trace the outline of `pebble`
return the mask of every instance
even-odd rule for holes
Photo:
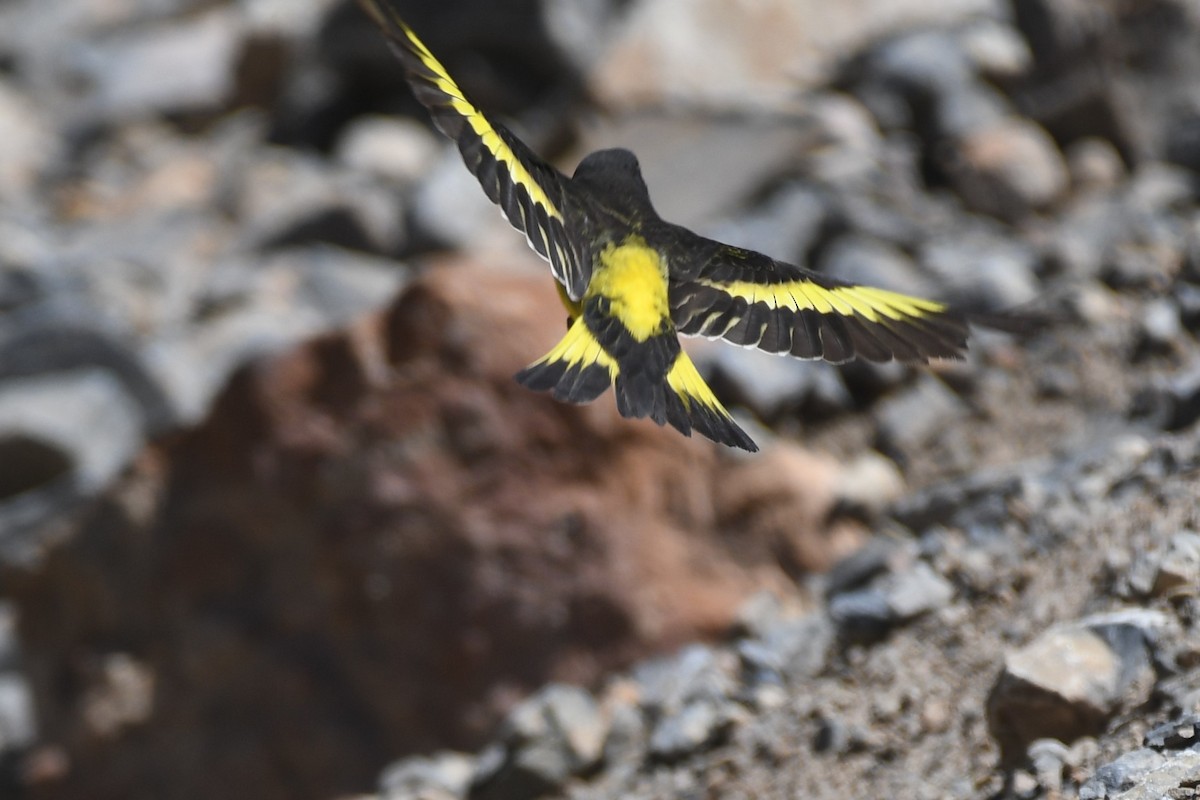
[[[459,800],[466,797],[475,771],[475,761],[470,755],[446,751],[427,756],[418,756],[405,759],[386,767],[380,778],[379,793],[381,800]]]
[[[960,46],[972,63],[976,71],[991,79],[1012,79],[1026,74],[1033,65],[1033,57],[1028,43],[1019,31],[1006,22],[990,19],[981,19],[966,26],[958,36]]]
[[[1140,318],[1138,350],[1139,354],[1167,354],[1180,345],[1184,333],[1179,306],[1170,298],[1163,297],[1153,299],[1146,303]]]
[[[1149,697],[1153,682],[1144,646],[1115,636],[1105,637],[1096,629],[1112,632],[1114,627],[1078,624],[1050,630],[1005,657],[1004,668],[989,696],[987,710],[989,728],[1000,745],[1005,758],[1023,755],[1030,742],[1048,737],[1070,742],[1079,737],[1098,732],[1105,721],[1123,706],[1135,706]]]
[[[1155,750],[1179,750],[1194,747],[1200,743],[1200,713],[1188,713],[1178,718],[1162,724],[1147,732],[1144,738],[1144,745]]]
[[[963,229],[928,241],[919,248],[918,259],[920,266],[938,278],[944,295],[953,297],[960,303],[979,310],[1002,310],[1031,302],[1040,296],[1039,282],[1036,273],[1038,257],[1032,248],[987,228],[967,226]]]
[[[880,437],[890,447],[896,448],[903,452],[915,450],[932,438],[966,416],[968,409],[962,400],[942,382],[928,373],[921,373],[911,387],[880,402],[874,410]]]
[[[1148,748],[1141,748],[1126,753],[1114,760],[1098,768],[1093,775],[1080,787],[1079,794],[1080,800],[1102,800],[1108,797],[1112,797],[1131,788],[1140,781],[1151,771],[1165,763],[1166,757]]]
[[[1064,194],[1069,184],[1068,170],[1062,155],[1053,139],[1044,130],[1028,120],[1008,118],[966,134],[957,143],[954,160],[948,165],[952,183],[969,208],[1008,221],[1017,221],[1048,207]]]
[[[1152,588],[1153,593],[1163,596],[1169,595],[1176,590],[1184,590],[1200,586],[1200,532],[1185,530],[1172,535],[1165,553],[1161,554]]]
[[[570,777],[592,768],[602,758],[609,725],[592,696],[581,688],[551,683],[513,709],[502,726],[499,741],[481,761],[475,776],[476,789],[471,796],[492,799],[536,796],[557,789]]]
[[[133,32],[87,46],[73,62],[83,68],[83,77],[91,87],[91,113],[104,120],[154,113],[162,114],[218,111],[234,98],[237,59],[244,32],[238,12],[230,7],[181,20],[140,27]]]
[[[426,127],[413,119],[376,116],[364,116],[356,119],[342,132],[335,146],[335,158],[350,169],[375,175],[403,186],[418,182],[439,159],[443,146]]]
[[[703,698],[687,703],[679,712],[666,715],[654,726],[649,743],[649,752],[652,757],[664,761],[673,761],[693,753],[714,743],[727,730],[732,718],[718,703]]]
[[[822,614],[810,614],[805,616],[784,621],[771,627],[762,637],[762,643],[773,655],[774,662],[778,663],[786,681],[793,685],[799,685],[821,673],[826,667],[831,656],[835,638],[835,629],[829,616]]]

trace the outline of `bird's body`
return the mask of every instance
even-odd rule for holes
[[[599,150],[584,158],[569,178],[537,157],[516,136],[474,106],[416,35],[383,0],[359,0],[367,12],[381,25],[406,69],[410,84],[441,130],[457,143],[465,162],[489,196],[551,266],[569,315],[567,334],[550,352],[516,375],[530,389],[551,391],[558,400],[589,403],[613,385],[620,414],[627,417],[648,417],[688,435],[694,430],[718,442],[752,451],[757,449],[709,388],[681,346],[677,335],[698,335],[803,358],[843,362],[859,356],[876,361],[961,357],[966,347],[967,319],[943,304],[885,290],[845,283],[764,255],[711,240],[662,219],[654,209],[636,157],[626,149]]]

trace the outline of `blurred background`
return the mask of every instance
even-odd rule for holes
[[[460,0],[395,0],[396,7],[476,102],[568,174],[587,151],[620,144],[638,153],[659,213],[704,234],[836,275],[989,312],[1019,306],[1052,313],[1055,324],[1018,338],[979,330],[967,361],[921,367],[810,364],[696,340],[692,357],[764,451],[752,457],[618,416],[610,396],[573,408],[521,389],[510,377],[560,338],[565,320],[546,267],[503,220],[407,90],[399,67],[361,10],[342,0],[0,0],[0,797],[29,798],[727,798],[882,796],[945,798],[1156,796],[1200,781],[1200,533],[1200,184],[1200,6],[1193,0]]]

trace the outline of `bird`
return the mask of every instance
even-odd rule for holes
[[[716,396],[681,345],[679,336],[699,336],[796,358],[842,363],[855,359],[925,363],[933,359],[963,359],[971,323],[1007,327],[1004,322],[962,312],[945,303],[842,280],[750,250],[719,242],[662,219],[654,208],[635,153],[623,148],[602,149],[584,156],[569,177],[541,158],[510,130],[472,102],[419,37],[386,0],[359,0],[359,4],[380,28],[403,67],[409,85],[440,131],[456,144],[465,163],[487,194],[538,255],[548,262],[567,315],[567,334],[547,353],[516,374],[518,383],[567,403],[591,403],[612,386],[619,414],[627,418],[648,418],[690,437],[694,431],[717,443],[753,452],[759,449]]]

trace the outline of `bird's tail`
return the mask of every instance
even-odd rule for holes
[[[618,373],[617,362],[606,353],[580,316],[576,316],[569,325],[567,334],[549,353],[516,374],[516,380],[531,390],[548,391],[559,401],[575,403],[586,403],[594,400],[607,389]]]
[[[757,445],[735,422],[704,380],[685,351],[681,349],[666,376],[667,390],[667,421],[684,435],[690,435],[693,430],[716,442],[754,452],[758,450]]]
[[[693,430],[716,442],[754,452],[758,447],[735,422],[705,382],[686,353],[679,348],[669,369],[654,378],[644,369],[639,368],[639,359],[628,359],[624,370],[605,350],[581,317],[576,317],[570,324],[567,334],[550,352],[516,374],[516,380],[531,390],[550,391],[556,400],[574,403],[586,403],[594,400],[615,382],[618,410],[623,416],[633,418],[649,417],[659,424],[668,423],[689,437]]]

